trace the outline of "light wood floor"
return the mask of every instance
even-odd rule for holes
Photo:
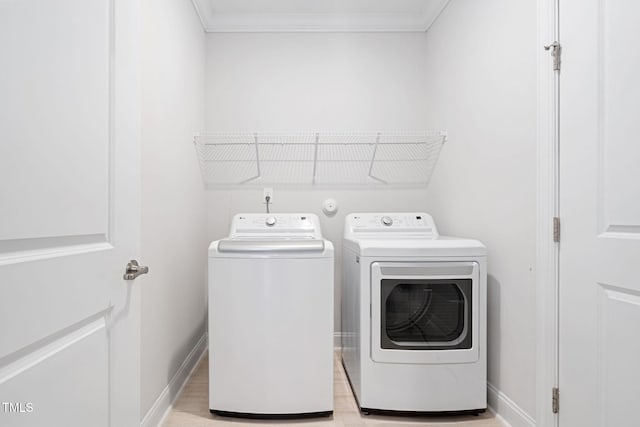
[[[321,427],[330,426],[347,427],[366,426],[389,427],[395,426],[404,427],[431,426],[450,427],[503,427],[502,423],[489,412],[478,416],[414,417],[398,417],[371,415],[365,416],[360,414],[348,383],[342,366],[337,355],[334,364],[334,413],[332,417],[309,420],[277,421],[249,420],[214,416],[209,412],[208,397],[208,359],[205,355],[189,380],[168,416],[163,427],[194,427],[217,426],[239,427],[285,425],[289,427]]]

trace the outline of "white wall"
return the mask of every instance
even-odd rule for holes
[[[297,33],[278,33],[218,34],[207,34],[207,99],[206,122],[207,130],[222,131],[318,130],[322,131],[394,129],[423,129],[427,103],[424,98],[426,64],[424,54],[425,34],[387,33],[383,34]]]
[[[294,130],[343,131],[407,130],[424,129],[427,104],[424,94],[426,88],[425,33],[406,34],[290,33],[216,34],[207,34],[207,66],[206,131],[290,131]],[[274,187],[273,212],[309,212],[319,214],[325,236],[332,240],[336,248],[335,329],[340,331],[340,262],[344,215],[351,212],[405,210],[424,211],[427,207],[425,190],[361,191],[346,187],[335,190],[290,190]],[[207,212],[208,234],[210,241],[228,234],[229,220],[237,212],[264,212],[261,190],[207,191]],[[321,213],[322,200],[334,197],[339,202],[339,214],[329,219]]]
[[[204,194],[197,161],[191,141],[194,133],[203,127],[204,101],[205,35],[190,0],[143,0],[143,37],[142,174],[142,262],[151,267],[142,284],[141,340],[141,417],[142,419],[168,385],[189,353],[205,332],[206,254],[207,249]],[[170,399],[178,390],[169,389]]]
[[[515,426],[530,424],[535,413],[535,334],[536,174],[536,49],[536,2],[453,0],[427,35],[427,55],[429,63],[427,125],[448,129],[449,136],[428,192],[430,210],[442,233],[469,236],[482,240],[489,249],[488,318],[488,380],[495,388],[508,397],[518,408],[511,408],[492,391],[489,396],[492,404]]]

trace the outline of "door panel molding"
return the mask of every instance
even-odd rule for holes
[[[640,239],[640,225],[609,225],[606,230],[606,231],[598,235],[599,238],[627,238]]]
[[[0,358],[0,385],[54,356],[64,350],[74,345],[80,341],[94,334],[101,332],[106,332],[107,322],[106,317],[108,310],[105,311],[84,321],[56,333],[27,347],[17,351],[4,357]]]
[[[640,392],[640,368],[637,364],[637,355],[640,351],[640,343],[637,339],[640,328],[640,306],[640,291],[615,286],[603,283],[598,283],[598,329],[597,334],[598,370],[598,400],[600,419],[600,425],[616,425],[617,421],[610,416],[614,415],[619,419],[631,420],[636,418],[637,411],[632,399]],[[634,331],[632,325],[636,325]]]
[[[625,13],[623,2],[613,2],[609,0],[598,0],[597,35],[597,46],[595,57],[597,68],[597,110],[598,154],[597,185],[599,210],[597,218],[599,231],[604,232],[640,234],[640,209],[627,200],[636,198],[640,191],[640,182],[629,178],[628,170],[637,169],[637,160],[640,155],[640,146],[627,143],[627,135],[637,135],[640,131],[640,125],[631,112],[640,108],[640,86],[632,83],[637,80],[636,71],[640,63],[640,56],[622,48],[629,45],[625,37],[637,24],[632,14]],[[616,66],[622,59],[635,61],[635,66],[624,67]]]
[[[0,240],[0,265],[6,265],[24,262],[30,262],[57,257],[71,256],[80,254],[113,249],[113,246],[108,242],[108,238],[106,234],[89,234],[87,235],[65,236],[22,239],[6,240]]]
[[[4,121],[0,119],[3,138],[8,142],[0,151],[0,167],[5,169],[6,184],[0,193],[4,203],[0,208],[0,262],[9,263],[24,257],[28,260],[50,257],[46,250],[51,249],[54,256],[65,256],[59,249],[65,246],[74,246],[68,255],[78,254],[77,246],[111,241],[114,220],[115,122],[116,83],[115,78],[115,0],[100,0],[89,2],[78,0],[65,0],[54,5],[43,2],[9,2],[0,6],[0,12],[6,16],[0,23],[10,22],[3,34],[13,42],[0,45],[0,52],[9,56],[8,65],[2,74],[6,84],[0,84],[0,92],[5,92]],[[88,31],[85,38],[71,36],[75,32]],[[37,253],[18,255],[8,253],[28,251]],[[17,24],[33,17],[30,25]],[[66,19],[72,13],[79,16],[72,19]],[[68,240],[53,241],[64,237]]]

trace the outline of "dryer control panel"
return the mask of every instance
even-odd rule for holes
[[[429,214],[423,213],[363,213],[361,214],[351,214],[346,217],[345,222],[345,236],[352,235],[356,235],[359,237],[383,238],[390,237],[417,237],[434,239],[438,237],[438,231],[432,218]]]

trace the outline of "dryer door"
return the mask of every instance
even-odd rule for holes
[[[372,359],[377,362],[406,363],[467,363],[478,361],[479,282],[479,265],[475,262],[376,262],[371,265],[371,320]]]

